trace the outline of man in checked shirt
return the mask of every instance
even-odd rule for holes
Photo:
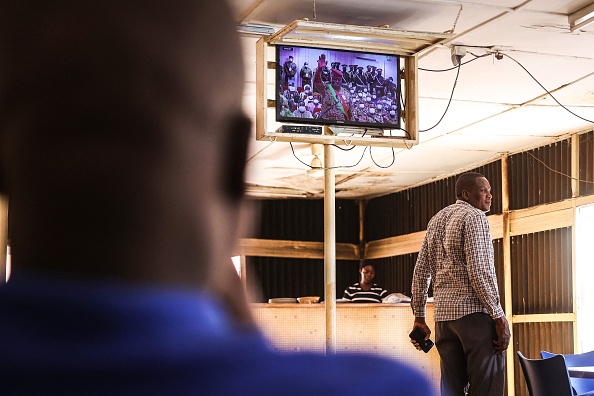
[[[458,178],[455,186],[456,202],[437,213],[429,222],[426,235],[417,259],[413,275],[411,304],[415,318],[413,328],[418,325],[426,334],[428,339],[432,331],[425,322],[428,287],[433,281],[435,328],[435,340],[441,363],[441,386],[443,395],[453,396],[464,395],[465,389],[470,383],[469,393],[473,396],[504,395],[505,371],[505,351],[509,345],[510,335],[509,325],[501,306],[494,265],[492,239],[486,214],[490,209],[492,197],[489,181],[480,173],[465,173]],[[418,350],[420,345],[411,340]]]

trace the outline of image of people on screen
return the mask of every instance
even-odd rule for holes
[[[323,75],[323,71],[327,66],[327,62],[323,53],[318,60],[318,66],[314,75],[314,88],[321,94],[322,100],[322,108],[318,116],[328,120],[347,121],[351,120],[350,103],[351,92],[347,88],[343,86],[342,81],[343,74],[337,67],[336,63],[333,63],[330,72],[330,81],[325,81],[322,79]]]
[[[400,123],[399,94],[398,84],[400,71],[398,57],[393,55],[334,50],[322,50],[318,48],[302,47],[281,47],[279,54],[279,76],[277,80],[279,96],[277,107],[277,114],[282,120],[303,119],[319,120],[322,124],[335,122],[356,125],[377,125],[381,127],[398,127]],[[297,65],[302,66],[297,74]],[[306,109],[302,113],[300,107]]]
[[[295,62],[293,61],[293,57],[291,56],[290,55],[284,64],[283,68],[284,82],[285,86],[289,86],[289,83],[294,83],[295,81],[295,77],[297,70],[297,66]]]

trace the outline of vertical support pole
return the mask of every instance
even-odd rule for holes
[[[572,295],[573,305],[572,310],[574,314],[573,331],[573,337],[574,343],[573,347],[574,353],[578,353],[579,344],[578,343],[578,323],[579,319],[578,314],[578,299],[580,291],[578,290],[577,275],[577,214],[576,197],[579,197],[580,193],[579,173],[580,153],[580,134],[573,134],[571,138],[571,160],[572,206],[573,217],[572,228],[572,283],[573,297]]]
[[[504,286],[505,306],[503,307],[510,326],[511,333],[510,344],[511,348],[506,353],[506,362],[507,392],[508,395],[514,394],[514,358],[515,354],[513,350],[513,316],[511,262],[511,248],[510,225],[509,193],[508,176],[508,155],[506,154],[501,157],[501,166],[502,182],[501,189],[502,193],[503,231],[502,236],[504,269],[503,267]]]
[[[334,146],[325,143],[324,148],[324,255],[325,301],[326,335],[326,354],[336,354],[336,237],[335,214],[335,182],[334,157]]]
[[[365,258],[365,242],[364,225],[365,209],[366,201],[360,200],[358,201],[359,215],[359,237],[358,252],[360,260]]]
[[[240,270],[241,282],[245,291],[247,291],[247,267],[246,256],[242,254],[241,256],[240,254]]]
[[[404,118],[406,129],[410,135],[408,138],[416,142],[419,142],[418,121],[418,60],[417,53],[413,55],[404,57],[405,69],[405,85],[406,105]]]
[[[8,195],[0,195],[0,284],[4,284],[7,280],[7,271],[10,270],[6,268],[7,259],[8,228]]]

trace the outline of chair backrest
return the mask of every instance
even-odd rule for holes
[[[577,354],[562,354],[566,363],[566,367],[590,366],[594,366],[594,351]],[[594,379],[586,378],[576,378],[570,377],[571,384],[577,393],[581,394],[593,391],[594,389]],[[558,355],[547,351],[541,351],[540,353],[543,360]]]
[[[574,354],[562,354],[565,359],[567,367],[586,366],[594,366],[594,351],[589,351],[589,352]],[[540,354],[543,359],[549,358],[557,354],[545,351],[541,351]]]
[[[531,396],[548,396],[552,395],[559,396],[572,396],[573,393],[563,355],[556,355],[547,359],[530,359],[526,358],[518,351],[518,355],[528,389]]]

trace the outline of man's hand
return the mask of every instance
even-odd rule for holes
[[[429,339],[431,334],[431,330],[428,326],[425,321],[425,318],[419,317],[415,317],[415,320],[413,324],[413,328],[418,327],[425,332],[426,336],[425,335],[425,340]],[[411,343],[414,345],[417,350],[421,350],[421,347],[415,340],[411,339]]]
[[[511,335],[508,322],[505,316],[495,319],[495,328],[497,336],[497,340],[492,340],[493,344],[496,354],[500,354],[508,348],[510,340]]]

